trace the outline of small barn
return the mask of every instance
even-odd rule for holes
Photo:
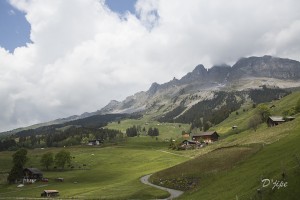
[[[206,143],[212,143],[218,140],[219,136],[220,137],[216,131],[212,131],[210,132],[206,132],[195,134],[192,136],[192,139],[195,141],[202,141],[202,140]]]
[[[89,146],[100,145],[102,142],[103,144],[103,141],[99,139],[94,139],[96,140],[89,140],[88,143]]]
[[[276,116],[271,116],[267,119],[267,123],[269,127],[276,126],[285,122],[294,120],[295,118],[296,117],[286,116],[288,117]]]
[[[29,179],[34,179],[41,180],[43,178],[43,174],[39,169],[35,168],[26,168],[23,170],[24,178]]]
[[[181,144],[184,145],[196,145],[200,143],[196,141],[187,140],[184,140],[184,142],[183,140]]]
[[[41,197],[54,197],[59,196],[59,191],[55,190],[45,190],[41,193]]]
[[[180,149],[184,150],[191,149],[199,147],[201,143],[197,141],[188,140],[184,140],[180,145]]]

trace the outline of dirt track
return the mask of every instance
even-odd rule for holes
[[[165,199],[160,199],[163,200],[168,200],[176,198],[183,194],[183,191],[176,190],[167,188],[160,186],[155,185],[149,182],[149,177],[152,175],[150,174],[145,176],[144,176],[140,179],[142,183],[146,184],[159,189],[166,191],[170,193],[170,196],[169,197]]]

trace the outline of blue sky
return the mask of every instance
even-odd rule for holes
[[[2,0],[1,2],[0,0],[0,46],[3,47],[11,52],[17,47],[26,45],[26,43],[30,42],[30,37],[29,39],[30,31],[30,24],[26,21],[25,17],[25,13],[23,13],[19,11],[10,5],[6,0]]]
[[[3,47],[10,52],[13,52],[15,48],[26,45],[26,44],[31,42],[30,39],[30,25],[25,18],[25,13],[18,10],[11,6],[7,0],[1,0],[0,3],[0,46]],[[136,0],[106,0],[106,3],[111,10],[118,13],[123,14],[128,11],[132,13],[135,13],[134,5],[136,2]]]
[[[133,13],[135,12],[134,5],[136,2],[136,0],[106,0],[106,4],[110,7],[110,9],[114,11],[122,14],[127,11],[131,11],[129,12]]]

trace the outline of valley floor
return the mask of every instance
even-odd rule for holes
[[[144,143],[148,141],[150,145],[146,147],[139,147],[132,145],[133,143],[129,142],[128,145],[124,145],[101,148],[97,147],[71,147],[65,149],[69,150],[74,158],[72,162],[75,167],[73,170],[57,171],[44,171],[44,177],[50,179],[48,183],[39,182],[25,186],[17,189],[17,185],[8,185],[5,183],[6,173],[10,171],[11,152],[0,152],[0,158],[3,163],[0,163],[1,176],[0,187],[0,198],[22,197],[31,198],[38,198],[43,190],[52,189],[59,190],[61,198],[92,199],[148,199],[165,198],[169,196],[169,193],[143,184],[139,181],[140,177],[152,173],[188,160],[188,158],[159,152],[158,149],[165,148],[166,144],[154,141],[150,138],[141,138]],[[53,148],[49,149],[35,149],[28,152],[30,159],[28,166],[39,167],[39,159],[43,153],[50,151],[55,152],[59,151],[59,148]],[[60,183],[53,180],[59,177],[64,178],[64,182]]]

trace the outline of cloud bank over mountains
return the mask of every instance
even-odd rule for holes
[[[104,106],[112,99],[121,100],[127,96],[141,90],[147,90],[152,82],[166,82],[175,76],[179,78],[200,63],[208,67],[225,62],[231,64],[241,57],[255,55],[261,56],[266,54],[300,60],[300,14],[298,10],[300,2],[296,0],[277,1],[273,0],[231,0],[227,1],[219,0],[190,0],[186,1],[176,0],[138,0],[135,6],[137,14],[127,13],[121,15],[112,11],[106,6],[105,1],[93,0],[10,0],[11,5],[26,13],[26,18],[31,26],[31,33],[30,38],[32,42],[25,47],[19,47],[11,54],[5,49],[0,47],[0,131],[58,118],[89,111],[94,111]]]

